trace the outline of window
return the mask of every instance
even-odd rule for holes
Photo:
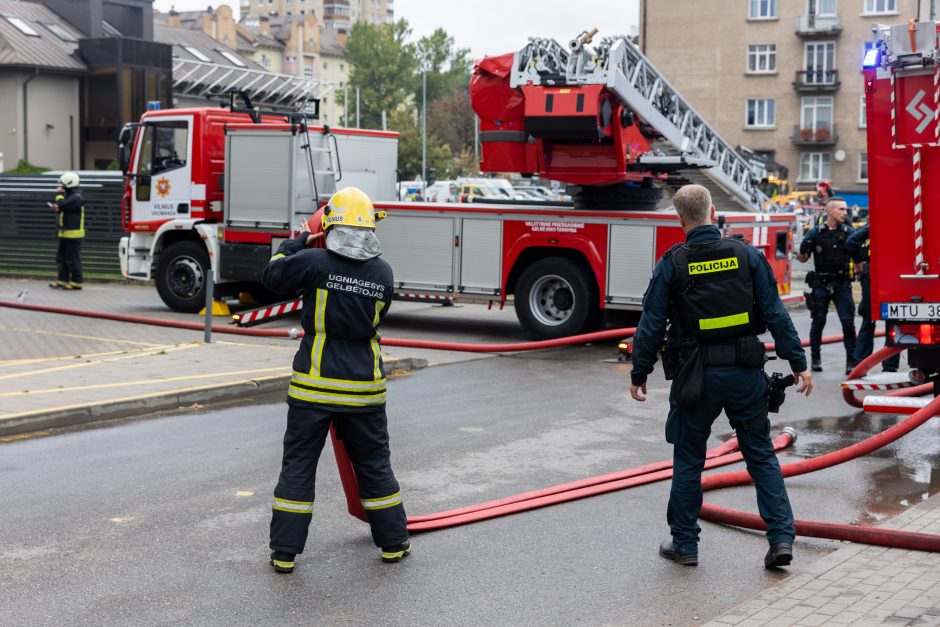
[[[867,128],[866,105],[866,100],[864,95],[860,95],[860,109],[859,122],[858,126],[862,129]]]
[[[776,73],[776,44],[754,44],[748,46],[748,58],[747,73]]]
[[[868,182],[868,163],[867,152],[861,152],[859,155],[858,182]]]
[[[808,12],[811,13],[822,16],[833,16],[837,14],[836,0],[808,0]]]
[[[815,182],[824,179],[830,179],[830,153],[822,153],[814,152],[812,153],[802,153],[800,161],[800,175],[799,180],[803,182]]]
[[[773,19],[777,18],[777,0],[749,0],[749,19]]]
[[[184,121],[167,121],[169,122],[149,123],[144,125],[144,132],[136,172],[137,176],[136,195],[138,201],[149,201],[151,196],[151,184],[157,181],[152,181],[151,176],[186,166],[188,150],[188,123]]]
[[[182,48],[188,52],[194,57],[199,60],[205,62],[211,62],[211,60],[208,56],[198,49],[192,46],[187,45],[183,45]]]
[[[61,40],[68,43],[74,43],[78,40],[62,28],[59,24],[51,22],[40,22],[43,26]]]
[[[344,64],[340,63],[339,65],[339,69],[340,71],[344,71]]]
[[[304,67],[303,72],[304,78],[308,80],[313,80],[314,78],[314,73],[313,68],[309,67]]]
[[[328,65],[325,61],[323,64],[323,68],[324,70],[328,69]]]
[[[821,129],[832,132],[833,112],[833,98],[830,96],[821,97],[805,97],[801,99],[801,129],[809,129],[814,132]]]
[[[775,128],[775,99],[747,99],[747,108],[746,127],[751,128]]]
[[[836,78],[835,69],[835,42],[806,43],[804,50],[805,83],[810,84],[833,84]]]
[[[33,37],[40,37],[39,33],[34,29],[25,21],[19,17],[8,15],[2,16],[12,25],[25,35]]]
[[[261,65],[264,67],[270,67],[271,62],[270,58],[266,56],[268,55],[263,54],[261,56]]]
[[[216,49],[216,51],[228,60],[235,65],[239,67],[247,67],[247,64],[242,61],[238,56],[230,51],[222,49]]]
[[[872,14],[897,13],[897,0],[865,0],[864,10],[864,14]]]

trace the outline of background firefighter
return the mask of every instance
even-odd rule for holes
[[[295,555],[303,552],[313,512],[316,466],[332,422],[338,438],[342,440],[356,473],[360,498],[371,526],[372,536],[384,562],[398,562],[411,552],[400,488],[391,468],[385,404],[386,382],[380,350],[378,329],[392,300],[393,276],[390,266],[379,257],[382,248],[374,233],[375,221],[385,216],[376,213],[368,196],[357,188],[346,188],[334,194],[323,211],[323,234],[311,235],[305,224],[298,238],[284,242],[261,276],[265,287],[283,294],[303,293],[302,324],[305,334],[293,363],[293,373],[288,394],[288,412],[281,472],[275,491],[270,535],[271,564],[277,572],[293,572]],[[325,234],[326,249],[305,249]]]
[[[51,282],[50,287],[71,290],[81,290],[83,282],[81,256],[81,245],[85,235],[83,198],[78,174],[74,172],[65,172],[60,176],[54,202],[48,204],[57,214],[57,225],[58,245],[56,259],[58,270],[57,280]]]

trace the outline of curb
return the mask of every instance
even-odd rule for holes
[[[159,412],[184,409],[196,403],[204,405],[222,402],[270,392],[286,392],[292,375],[284,374],[205,386],[200,386],[165,392],[159,392],[112,400],[99,403],[68,406],[51,410],[38,410],[20,413],[0,420],[0,437],[14,436],[31,432],[69,427],[136,416],[142,416]],[[389,378],[401,375],[427,367],[427,360],[418,358],[397,358],[385,361],[385,367]]]

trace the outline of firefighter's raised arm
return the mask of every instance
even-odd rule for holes
[[[282,242],[276,253],[271,259],[262,274],[261,281],[265,287],[277,293],[286,295],[295,294],[308,284],[308,275],[313,269],[312,260],[308,258],[309,254],[303,255],[297,255],[304,250],[311,235],[306,229],[296,237]]]

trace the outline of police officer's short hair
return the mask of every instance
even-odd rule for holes
[[[708,189],[700,185],[690,184],[680,188],[673,197],[673,203],[678,214],[690,225],[699,225],[707,223],[712,205],[712,199]]]
[[[826,203],[826,207],[828,208],[832,203],[837,202],[842,202],[847,204],[847,201],[842,197],[835,196],[830,198],[829,198]]]

